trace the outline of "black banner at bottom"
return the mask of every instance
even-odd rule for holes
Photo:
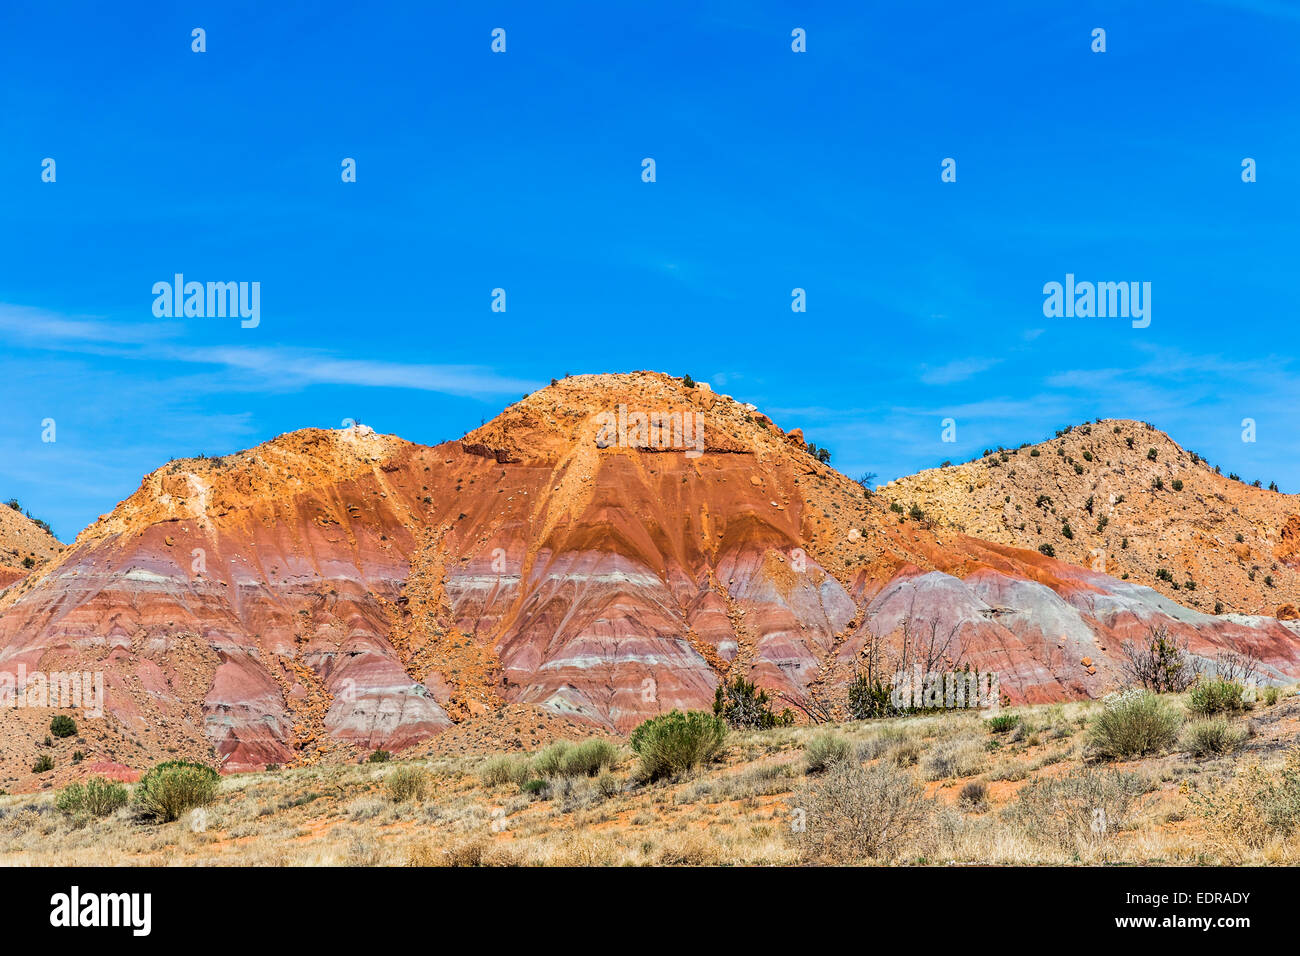
[[[336,945],[379,942],[386,933],[403,932],[418,940],[464,921],[466,930],[493,935],[494,920],[523,931],[555,925],[558,918],[590,940],[595,933],[653,932],[652,923],[683,933],[702,919],[720,918],[759,934],[766,944],[801,941],[834,925],[866,920],[880,928],[909,926],[917,938],[1028,939],[1039,933],[1056,948],[1075,939],[1081,948],[1111,934],[1183,940],[1194,933],[1231,944],[1293,925],[1295,893],[1279,870],[1210,868],[942,868],[778,869],[268,869],[35,869],[0,871],[8,943],[32,937],[57,944],[60,937],[79,944],[102,940],[122,945],[246,938]]]

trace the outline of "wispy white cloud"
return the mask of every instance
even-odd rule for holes
[[[923,383],[933,385],[946,385],[964,381],[999,364],[1002,359],[974,357],[952,361],[937,367],[922,366],[920,379]]]
[[[212,366],[234,376],[224,383],[218,378],[208,378],[209,390],[248,390],[253,385],[271,393],[317,385],[400,388],[471,397],[510,395],[534,390],[542,383],[503,375],[483,366],[405,363],[380,359],[344,357],[330,351],[278,346],[185,346],[172,341],[184,330],[175,323],[160,322],[148,325],[117,323],[94,317],[80,316],[68,317],[33,308],[0,304],[0,330],[12,344],[29,348],[118,358]]]

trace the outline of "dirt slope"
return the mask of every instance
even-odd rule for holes
[[[1054,440],[987,455],[971,463],[920,472],[882,487],[882,496],[907,508],[917,505],[931,522],[989,540],[1035,549],[1048,544],[1058,558],[1152,587],[1183,605],[1204,610],[1296,617],[1300,601],[1300,498],[1252,486],[1220,474],[1158,430],[1136,421],[1108,420],[1071,428]]]
[[[8,505],[0,504],[0,590],[29,574],[29,563],[34,567],[57,555],[63,546],[54,536],[23,513]]]

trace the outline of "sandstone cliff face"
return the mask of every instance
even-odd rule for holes
[[[796,704],[837,697],[870,645],[895,642],[903,631],[952,637],[942,662],[995,671],[1011,699],[1039,701],[1100,694],[1117,684],[1121,641],[1165,623],[1205,656],[1227,647],[1256,651],[1271,677],[1300,677],[1300,645],[1288,627],[1263,617],[1231,622],[1179,606],[1152,590],[1027,551],[914,522],[814,458],[753,408],[661,374],[570,377],[517,403],[463,440],[429,448],[359,429],[295,432],[224,460],[179,460],[148,476],[137,493],[85,532],[47,567],[0,598],[0,671],[80,669],[106,672],[108,722],[126,729],[93,758],[141,765],[166,738],[187,754],[213,747],[228,769],[341,757],[361,749],[406,747],[454,726],[498,720],[506,708],[524,706],[618,733],[665,709],[709,707],[717,682],[740,672]]]

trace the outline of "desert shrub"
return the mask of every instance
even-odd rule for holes
[[[1039,546],[1038,550],[1045,556],[1051,558],[1055,558],[1055,550],[1053,545],[1049,543],[1044,543]]]
[[[915,766],[920,761],[921,751],[919,744],[914,741],[903,741],[891,749],[888,754],[890,762],[895,766],[901,768]]]
[[[69,715],[59,714],[53,717],[50,724],[50,732],[54,737],[65,738],[73,736],[77,733],[77,729],[75,721]]]
[[[414,862],[410,865],[444,865],[450,867],[479,867],[485,865],[491,846],[491,839],[482,835],[474,835],[442,849],[437,857],[424,863]]]
[[[384,785],[389,798],[395,802],[416,801],[423,801],[431,788],[433,778],[425,768],[417,766],[402,766],[396,768],[385,777]]]
[[[1172,746],[1176,739],[1182,718],[1166,701],[1152,693],[1134,690],[1116,695],[1108,700],[1102,710],[1090,721],[1088,729],[1088,745],[1092,753],[1103,759],[1120,760],[1157,752]]]
[[[541,751],[534,757],[531,765],[533,776],[544,778],[557,777],[563,775],[568,757],[574,745],[568,740],[556,740]]]
[[[721,718],[699,711],[673,711],[647,720],[634,729],[630,737],[630,746],[640,759],[640,775],[651,780],[685,771],[716,756],[726,739],[727,725]]]
[[[80,783],[72,783],[61,791],[56,800],[58,809],[70,815],[83,814],[96,817],[106,817],[128,803],[127,789],[122,785],[97,776],[88,779],[84,785]]]
[[[616,795],[622,790],[622,780],[616,775],[607,770],[602,772],[596,777],[594,785],[596,792],[602,797],[607,799]]]
[[[1170,636],[1166,626],[1153,625],[1148,628],[1147,638],[1139,642],[1125,642],[1122,649],[1124,656],[1121,666],[1131,683],[1155,693],[1181,692],[1187,689],[1195,679],[1196,675],[1186,651],[1186,640]],[[1158,569],[1157,577],[1172,582],[1172,576],[1166,569]]]
[[[1191,792],[1189,796],[1194,807],[1212,826],[1231,842],[1241,841],[1250,846],[1261,846],[1274,837],[1290,838],[1300,830],[1300,748],[1289,751],[1280,770],[1270,772],[1256,764],[1244,768],[1225,784],[1210,793]]]
[[[973,781],[964,785],[959,794],[959,804],[969,809],[981,811],[987,808],[987,784],[981,781]]]
[[[1197,757],[1217,756],[1233,753],[1243,746],[1248,737],[1248,733],[1244,728],[1236,727],[1223,717],[1192,721],[1185,728],[1179,744],[1181,749]]]
[[[593,777],[605,769],[616,765],[619,759],[619,748],[611,741],[601,738],[591,738],[569,749],[563,761],[563,771],[565,775]]]
[[[378,749],[371,752],[367,759],[367,763],[379,763],[391,761],[392,754],[386,750]]]
[[[33,773],[43,773],[53,769],[55,765],[53,759],[50,755],[46,754],[40,756],[34,763],[31,769]]]
[[[805,747],[806,768],[808,773],[820,773],[834,762],[847,759],[851,749],[848,741],[843,737],[830,733],[823,733],[813,738]]]
[[[858,673],[847,687],[847,699],[849,715],[853,720],[861,720],[894,716],[899,713],[892,700],[890,687],[877,679],[871,680],[864,674]]]
[[[721,684],[716,688],[713,715],[723,718],[730,727],[748,729],[766,729],[794,724],[793,714],[788,708],[780,714],[773,713],[769,694],[738,675],[733,682]]]
[[[498,786],[508,784],[520,786],[530,778],[531,768],[527,758],[515,755],[503,755],[487,759],[480,768],[479,777],[486,786]]]
[[[910,842],[920,837],[932,818],[934,805],[908,774],[885,763],[864,767],[852,761],[837,761],[813,783],[801,787],[791,798],[791,806],[804,811],[802,832],[791,833],[804,862],[849,863],[879,859],[891,860],[905,852]]]
[[[995,733],[1004,733],[1017,727],[1021,722],[1021,717],[1017,714],[998,714],[986,720],[985,725],[990,732]]]
[[[1021,787],[1016,802],[1003,811],[1004,819],[1039,843],[1073,852],[1100,845],[1111,835],[1127,825],[1134,801],[1147,789],[1140,777],[1135,774],[1088,768],[1057,778],[1040,777]]]
[[[984,749],[977,740],[967,737],[960,737],[952,740],[945,740],[935,745],[925,756],[921,763],[921,767],[926,779],[932,781],[958,777],[967,777],[981,772],[984,766]]]
[[[1280,688],[1274,685],[1269,685],[1264,688],[1262,692],[1262,699],[1264,704],[1268,706],[1273,706],[1280,700]]]
[[[1189,710],[1198,715],[1207,716],[1244,709],[1245,705],[1243,698],[1244,688],[1240,683],[1218,678],[1202,678],[1192,687],[1188,703]]]
[[[183,760],[159,763],[141,777],[134,790],[134,805],[142,818],[160,822],[176,820],[189,809],[211,803],[215,799],[219,778],[217,772],[208,766]]]

